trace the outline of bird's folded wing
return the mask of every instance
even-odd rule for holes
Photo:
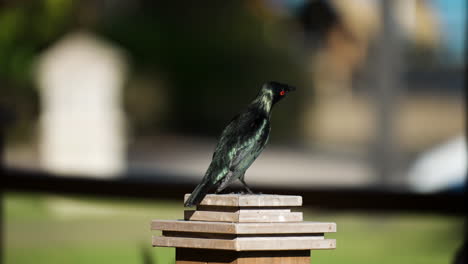
[[[269,129],[267,119],[265,121],[258,130],[249,137],[245,139],[242,143],[240,143],[234,154],[229,166],[231,169],[236,168],[246,159],[248,167],[253,162],[263,149],[268,139]]]

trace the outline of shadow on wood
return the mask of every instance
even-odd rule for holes
[[[221,263],[238,264],[310,264],[310,250],[290,251],[250,251],[242,252],[230,251],[210,250],[198,249],[176,248],[176,263],[181,264]]]

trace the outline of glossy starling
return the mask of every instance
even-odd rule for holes
[[[231,183],[238,179],[249,193],[253,193],[244,180],[245,172],[251,165],[263,150],[268,140],[270,131],[270,116],[273,105],[285,97],[287,93],[296,89],[288,85],[275,82],[269,82],[263,85],[257,96],[250,104],[245,111],[235,116],[223,131],[214,152],[211,163],[208,168],[202,181],[195,189],[185,203],[185,206],[190,207],[198,204],[202,201],[206,194],[212,192],[219,193]]]

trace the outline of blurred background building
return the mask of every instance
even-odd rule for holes
[[[41,106],[39,149],[39,160],[43,168],[49,171],[65,175],[70,174],[77,174],[97,176],[115,176],[123,173],[125,169],[125,145],[123,112],[120,104],[121,92],[125,77],[125,63],[120,53],[111,47],[107,46],[92,35],[84,33],[73,33],[67,35],[43,55],[38,61],[37,76],[40,90]]]

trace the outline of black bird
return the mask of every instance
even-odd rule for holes
[[[195,189],[185,203],[185,206],[190,207],[197,205],[201,202],[207,193],[212,192],[219,193],[231,183],[237,179],[241,182],[246,190],[250,193],[253,193],[244,180],[245,172],[251,165],[263,150],[268,140],[270,131],[270,116],[273,105],[285,97],[287,93],[296,89],[288,85],[275,82],[269,82],[263,85],[257,96],[250,104],[245,111],[237,115],[232,120],[223,131],[217,145],[210,164],[201,183]]]

